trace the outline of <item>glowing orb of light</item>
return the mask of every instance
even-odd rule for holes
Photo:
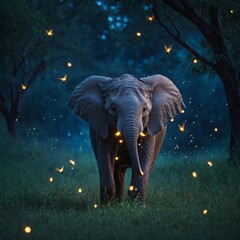
[[[24,228],[24,232],[28,234],[31,233],[31,227],[29,226],[27,226]]]
[[[136,32],[136,36],[139,37],[143,36],[142,35],[142,33],[140,32]]]
[[[197,173],[194,171],[193,170],[192,175],[195,179],[197,177]]]
[[[208,212],[208,210],[206,209],[205,210],[204,208],[203,213],[205,216]]]
[[[214,164],[210,161],[208,161],[207,163],[211,168],[213,165]]]
[[[99,206],[96,204],[94,204],[93,207],[96,208]]]
[[[115,134],[115,136],[121,136],[121,132],[119,131],[118,130]]]
[[[129,187],[129,191],[133,191],[134,190],[134,186],[132,185],[130,186]]]
[[[71,165],[75,165],[75,161],[70,159],[69,162]]]
[[[78,191],[78,193],[82,193],[82,188],[79,188]]]
[[[53,182],[53,177],[50,177],[49,180],[51,182]]]

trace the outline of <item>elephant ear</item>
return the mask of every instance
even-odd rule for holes
[[[165,77],[159,74],[151,76],[142,78],[142,80],[152,88],[152,94],[153,92],[152,101],[152,109],[149,114],[149,118],[147,128],[150,135],[152,136],[156,134],[162,130],[170,120],[174,118],[178,114],[186,107],[183,102],[182,97],[177,87],[173,83],[172,81]]]
[[[108,136],[108,128],[109,128],[108,124],[107,113],[104,107],[103,99],[103,95],[99,85],[104,85],[109,82],[111,78],[100,76],[90,76],[78,85],[73,92],[71,96],[69,101],[68,106],[74,109],[74,113],[78,115],[82,118],[89,123],[90,127],[96,131],[102,138],[106,139]]]

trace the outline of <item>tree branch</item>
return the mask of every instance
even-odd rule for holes
[[[212,29],[208,22],[205,21],[195,10],[188,0],[180,0],[181,3],[183,7],[182,7],[178,5],[176,0],[162,0],[165,4],[189,20],[196,26],[198,27],[198,28],[203,34],[207,39],[209,41],[210,41],[211,35],[214,34]]]
[[[180,32],[177,27],[176,25],[170,17],[168,17],[169,20],[171,24],[176,32],[176,34],[175,34],[161,21],[158,10],[157,11],[156,0],[153,0],[153,13],[155,18],[160,26],[165,29],[165,31],[181,45],[200,60],[204,63],[209,65],[213,67],[215,67],[215,64],[206,58],[198,52],[192,47],[183,40],[181,39]]]

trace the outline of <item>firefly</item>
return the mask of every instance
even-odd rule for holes
[[[194,171],[193,170],[192,175],[195,179],[197,177],[197,173]]]
[[[67,65],[69,68],[72,67],[72,63],[70,62],[68,62]]]
[[[185,130],[185,123],[184,123],[181,125],[178,124],[179,130],[180,132],[184,132]]]
[[[206,209],[205,210],[204,208],[203,213],[205,216],[208,212],[208,210]]]
[[[53,178],[51,176],[49,179],[50,182],[53,182]]]
[[[64,77],[59,78],[57,78],[63,82],[66,82],[67,80],[67,74],[65,74]]]
[[[121,139],[120,138],[119,143],[123,143],[123,140]]]
[[[230,10],[230,14],[231,12],[233,15],[234,11],[235,10]]]
[[[142,33],[140,32],[136,32],[136,36],[139,37],[141,37]]]
[[[115,136],[121,136],[121,132],[119,131],[118,130],[115,134]]]
[[[195,57],[193,60],[194,65],[195,64],[199,62],[198,61]]]
[[[129,191],[133,191],[134,190],[134,186],[131,185],[129,188]]]
[[[166,55],[167,54],[168,55],[170,55],[172,49],[172,45],[171,44],[168,48],[165,44],[164,46]]]
[[[82,189],[80,187],[78,190],[78,193],[82,193]]]
[[[175,119],[171,118],[170,121],[173,122],[174,120]]]
[[[27,86],[27,85],[22,84],[21,86],[22,90],[26,90]]]
[[[139,134],[142,138],[143,137],[147,136],[147,134],[143,132],[139,132],[141,133]]]
[[[210,161],[208,161],[207,163],[211,168],[213,165],[214,164]]]
[[[64,168],[64,166],[60,167],[62,168],[56,168],[56,169],[59,173],[63,174]]]
[[[24,228],[24,232],[28,234],[31,233],[31,227],[29,226],[27,226]]]
[[[52,37],[53,35],[53,29],[48,29],[50,30],[46,30],[46,33],[48,37]]]
[[[214,128],[214,131],[217,132],[218,132],[218,128]]]
[[[69,162],[71,165],[75,165],[75,161],[70,159]]]
[[[185,114],[185,110],[183,109],[179,112],[183,114],[184,112]]]
[[[96,208],[98,207],[97,204],[94,204],[93,207]]]
[[[152,22],[154,20],[154,16],[149,16],[147,17],[148,21]]]
[[[115,158],[116,161],[120,159],[119,158],[117,155]]]

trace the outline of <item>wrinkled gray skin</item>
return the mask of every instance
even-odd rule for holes
[[[132,167],[132,172],[131,185],[134,189],[132,191],[128,190],[128,195],[130,199],[138,198],[143,204],[145,201],[147,183],[157,157],[160,151],[165,135],[167,122],[178,114],[184,107],[181,95],[179,91],[171,81],[162,75],[155,75],[138,79],[131,75],[125,74],[118,78],[110,78],[99,76],[92,76],[86,79],[78,85],[72,94],[68,105],[75,110],[73,111],[89,123],[90,137],[93,149],[97,160],[100,179],[100,197],[101,203],[105,204],[111,201],[121,201],[124,196],[124,176],[127,168]],[[121,131],[121,136],[115,136],[116,131]],[[145,137],[139,134],[144,131]],[[123,143],[119,143],[119,139],[123,139]],[[117,155],[119,159],[116,162],[115,158]]]

